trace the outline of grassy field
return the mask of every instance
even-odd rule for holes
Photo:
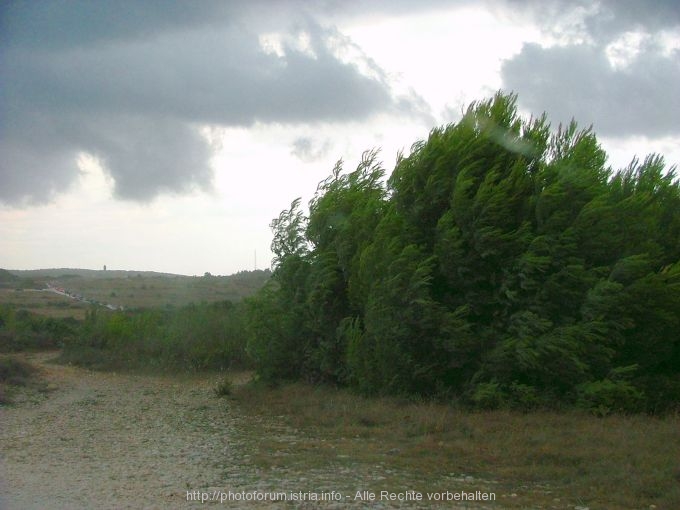
[[[86,300],[128,308],[166,308],[179,307],[192,303],[208,303],[227,300],[236,301],[253,294],[269,277],[269,271],[243,272],[228,276],[207,276],[197,277],[133,271],[90,271],[65,269],[56,270],[17,271],[23,282],[30,281],[35,288],[19,290],[20,284],[15,282],[0,289],[0,304],[10,304],[43,315],[54,317],[72,316],[81,319],[91,304],[49,292],[39,292],[49,285],[63,289],[69,293],[81,296]]]
[[[310,469],[345,459],[347,463],[373,466],[387,473],[385,483],[397,487],[404,482],[393,474],[405,471],[410,473],[412,489],[421,491],[447,489],[436,485],[443,479],[467,480],[466,490],[494,490],[500,506],[514,508],[542,508],[673,509],[680,507],[680,415],[654,419],[645,415],[597,418],[587,414],[544,412],[526,414],[504,411],[470,412],[439,404],[406,402],[393,399],[367,399],[342,391],[296,384],[273,389],[251,385],[235,386],[234,394],[239,406],[248,414],[282,421],[298,430],[305,439],[292,444],[274,439],[262,439],[257,460],[263,469],[273,469],[297,463]]]
[[[54,284],[92,300],[127,308],[153,308],[178,307],[192,303],[210,302],[226,300],[235,301],[250,293],[250,288],[242,286],[227,278],[215,277],[158,276],[152,277],[138,276],[140,277],[102,279],[75,278],[66,280],[55,280]]]
[[[78,319],[83,319],[90,306],[89,304],[61,295],[48,291],[32,289],[20,290],[4,288],[0,288],[0,304],[9,305],[19,309],[23,309],[42,316],[57,318],[72,317]]]

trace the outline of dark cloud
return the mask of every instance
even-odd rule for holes
[[[613,68],[603,51],[599,48],[585,45],[545,48],[532,44],[525,46],[520,54],[503,65],[502,73],[504,86],[519,93],[520,104],[535,113],[546,111],[554,121],[567,122],[573,117],[582,125],[592,124],[598,134],[614,136],[643,135],[653,136],[680,135],[680,98],[677,92],[677,86],[680,82],[680,53],[676,52],[667,57],[651,50],[640,54],[629,66],[618,69]]]
[[[0,201],[14,204],[46,200],[69,185],[77,175],[75,155],[83,151],[97,156],[113,179],[117,197],[144,201],[162,192],[181,192],[195,188],[209,188],[212,180],[209,165],[211,149],[196,128],[205,124],[249,126],[256,122],[303,123],[360,120],[378,112],[391,111],[415,114],[423,105],[410,98],[394,98],[383,73],[363,74],[356,66],[336,58],[334,31],[314,21],[302,2],[270,3],[123,1],[118,2],[44,1],[38,2],[9,2],[0,7],[0,148]],[[281,39],[281,53],[264,52],[258,36],[273,28],[291,37]],[[304,32],[307,44],[299,44],[295,37]]]
[[[69,187],[79,174],[74,160],[83,151],[98,157],[113,180],[117,197],[145,201],[160,193],[210,188],[212,179],[209,163],[213,149],[199,131],[201,125],[249,126],[256,122],[296,124],[361,120],[381,112],[396,112],[421,120],[430,119],[428,107],[416,93],[394,98],[389,77],[365,54],[361,69],[338,58],[337,45],[353,44],[331,27],[338,20],[369,19],[480,4],[467,0],[327,0],[312,3],[304,0],[196,1],[124,0],[95,2],[88,0],[5,1],[0,3],[0,202],[15,204],[43,202]],[[593,123],[602,134],[677,134],[678,102],[672,91],[679,81],[677,52],[669,56],[651,43],[626,67],[614,70],[606,59],[605,47],[625,32],[635,30],[651,34],[680,26],[680,10],[676,0],[642,2],[635,0],[486,0],[487,7],[528,17],[564,42],[585,39],[586,45],[543,48],[530,45],[503,66],[503,87],[518,91],[520,104],[535,112],[547,110],[555,120],[568,120],[573,115],[582,123]],[[324,146],[301,137],[293,145],[293,153],[304,159],[314,157]],[[263,52],[259,36],[273,31],[283,34],[278,52]],[[295,35],[306,35],[307,45],[300,45]]]
[[[597,1],[587,0],[487,0],[487,4],[506,12],[510,11],[516,15],[527,17],[540,26],[547,32],[557,35],[563,35],[570,30],[581,31],[590,38],[596,41],[608,41],[624,32],[635,30],[657,31],[677,27],[680,23],[680,5],[677,0],[601,0]]]
[[[24,141],[0,139],[0,202],[20,205],[25,204],[33,204],[51,200],[56,193],[66,190],[78,175],[78,170],[74,164],[78,152],[76,148],[66,145],[61,147],[43,146],[38,150],[33,150],[41,141],[31,140],[30,138]]]
[[[114,178],[114,193],[119,198],[145,201],[162,192],[182,193],[197,188],[208,190],[212,184],[212,174],[207,164],[212,154],[211,148],[196,126],[171,119],[161,119],[146,116],[115,116],[98,123],[89,118],[87,126],[90,134],[82,143],[87,143],[93,153]]]
[[[89,45],[118,39],[129,40],[139,38],[147,38],[155,34],[175,29],[206,25],[213,21],[223,22],[234,17],[233,3],[216,0],[203,0],[197,2],[154,0],[118,0],[114,2],[100,2],[88,0],[40,0],[40,2],[9,0],[4,2],[0,12],[0,44],[4,47],[14,47],[48,49],[60,49],[65,47]]]
[[[562,0],[548,0],[544,2],[521,3],[522,7],[532,14],[548,30],[558,25],[558,20],[572,20],[559,28],[566,36],[569,29],[582,33],[582,40],[579,44],[569,43],[547,47],[531,44],[525,45],[520,53],[503,64],[502,71],[503,87],[518,93],[520,105],[535,113],[546,111],[554,122],[567,122],[573,117],[582,125],[592,125],[599,134],[613,136],[645,135],[649,136],[680,135],[680,99],[676,90],[680,81],[680,53],[663,48],[658,39],[659,31],[680,27],[680,9],[676,1],[641,2],[630,0],[603,0],[599,3],[569,2]],[[628,61],[616,66],[608,58],[607,47],[631,31],[644,34],[640,47],[629,55]],[[519,7],[520,2],[510,0],[510,4]]]
[[[680,26],[680,3],[676,0],[652,0],[648,1],[632,0],[601,0],[599,11],[594,15],[586,17],[585,23],[589,34],[597,40],[606,40],[623,32],[637,30],[643,30],[653,32],[661,30],[674,28]]]
[[[75,48],[57,52],[11,52],[6,56],[7,67],[17,73],[8,82],[4,95],[12,104],[38,108],[53,113],[63,110],[85,114],[131,114],[171,116],[182,119],[238,125],[247,125],[257,121],[295,122],[352,118],[389,107],[392,101],[385,83],[364,76],[354,67],[335,58],[323,39],[324,34],[318,26],[306,52],[286,46],[284,57],[264,53],[255,34],[241,30],[214,30],[167,35],[163,39],[90,48]]]

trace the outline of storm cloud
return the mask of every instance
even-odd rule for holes
[[[355,64],[339,59],[336,33],[302,11],[273,12],[267,3],[240,4],[229,2],[44,2],[3,3],[0,44],[0,201],[13,204],[44,202],[69,186],[77,176],[76,155],[83,152],[96,156],[113,180],[116,197],[144,201],[162,193],[211,188],[212,174],[208,164],[213,150],[200,132],[201,125],[249,126],[258,121],[297,124],[365,119],[381,111],[408,112],[418,107],[403,98],[395,98],[383,76],[363,74]],[[267,48],[261,36],[277,28],[275,47]]]
[[[554,1],[521,3],[510,0],[511,4],[536,19],[546,32],[552,34],[559,42],[547,47],[536,44],[525,44],[521,52],[502,66],[503,88],[518,92],[520,105],[534,113],[547,112],[554,122],[567,122],[574,118],[582,125],[592,125],[598,134],[615,137],[642,135],[650,137],[680,135],[680,99],[676,91],[680,83],[680,51],[663,43],[670,38],[680,38],[680,8],[676,1],[645,2],[604,0],[598,3]]]
[[[642,28],[653,32],[661,30],[677,28],[680,23],[680,8],[676,0],[546,0],[485,0],[488,6],[506,11],[505,13],[528,18],[538,25],[546,32],[558,35],[566,31],[580,31],[591,40],[607,41],[621,33]]]
[[[573,116],[582,124],[593,124],[599,134],[620,137],[637,134],[649,136],[680,135],[680,104],[675,90],[680,82],[680,53],[664,45],[663,34],[680,34],[680,11],[675,0],[642,2],[635,0],[487,0],[482,4],[468,0],[428,0],[424,2],[377,0],[307,2],[303,0],[202,1],[122,0],[110,2],[43,0],[39,2],[8,1],[0,3],[0,202],[17,206],[47,202],[78,180],[77,156],[84,152],[96,158],[112,179],[115,197],[145,202],[162,193],[180,193],[211,189],[213,177],[209,162],[215,150],[201,133],[205,125],[248,127],[260,122],[295,126],[367,120],[378,113],[393,113],[422,121],[431,118],[428,104],[415,92],[397,97],[387,74],[333,26],[340,21],[361,22],[466,6],[489,9],[505,19],[528,18],[551,40],[549,44],[527,44],[501,67],[502,88],[519,93],[519,105],[534,113],[547,112],[553,121],[568,121]],[[292,153],[306,162],[321,156],[327,148],[323,142],[301,137],[292,143]],[[630,33],[640,35],[639,47],[622,46],[623,63],[612,62],[612,53]]]
[[[654,50],[641,52],[629,66],[618,69],[613,67],[604,52],[599,48],[586,45],[546,48],[531,44],[524,47],[520,55],[504,64],[503,71],[504,84],[508,88],[517,91],[522,105],[534,112],[548,111],[550,119],[564,123],[573,117],[582,125],[592,125],[597,133],[610,136],[646,135],[651,136],[680,135],[680,98],[676,90],[680,82],[680,54],[677,50],[667,57]]]

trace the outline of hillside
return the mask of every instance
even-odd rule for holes
[[[124,278],[135,277],[138,275],[145,277],[190,277],[190,276],[150,271],[118,270],[97,270],[74,268],[50,268],[46,269],[20,270],[10,270],[6,272],[18,277],[38,279],[42,278],[46,279],[59,278],[61,279],[78,277],[87,278]]]
[[[0,288],[5,287],[0,297],[0,303],[7,303],[45,315],[55,316],[53,308],[58,308],[58,317],[68,313],[71,308],[78,311],[81,316],[82,306],[77,306],[81,302],[95,302],[115,307],[134,308],[166,308],[179,307],[192,303],[224,301],[238,301],[253,294],[263,286],[270,276],[270,270],[244,271],[228,276],[190,276],[144,271],[111,271],[62,268],[18,271],[4,271],[0,275]],[[65,295],[58,295],[53,292],[27,293],[15,289],[26,288],[45,289],[49,286],[54,290],[58,289]]]
[[[32,278],[27,278],[21,277],[17,275],[10,271],[0,268],[0,289],[22,289],[31,288],[35,287],[35,283]]]
[[[0,285],[17,282],[20,278],[16,275],[9,271],[0,268]]]

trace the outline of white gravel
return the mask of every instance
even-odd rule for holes
[[[329,467],[301,472],[298,468],[260,470],[249,461],[256,452],[257,433],[289,440],[294,445],[296,432],[276,423],[262,423],[261,419],[240,416],[229,400],[214,396],[215,377],[178,378],[97,372],[48,363],[49,355],[36,353],[28,360],[42,368],[43,376],[54,390],[40,398],[30,398],[0,409],[0,510],[154,509],[195,508],[334,508],[355,507],[378,508],[433,506],[425,505],[353,501],[348,494],[378,486],[383,476],[375,467],[358,466],[354,469]],[[190,499],[199,497],[219,498],[231,491],[239,494],[243,491],[260,497],[269,492],[312,492],[342,491],[342,502],[202,502]],[[454,508],[449,502],[441,507]],[[491,508],[501,508],[497,501]]]

